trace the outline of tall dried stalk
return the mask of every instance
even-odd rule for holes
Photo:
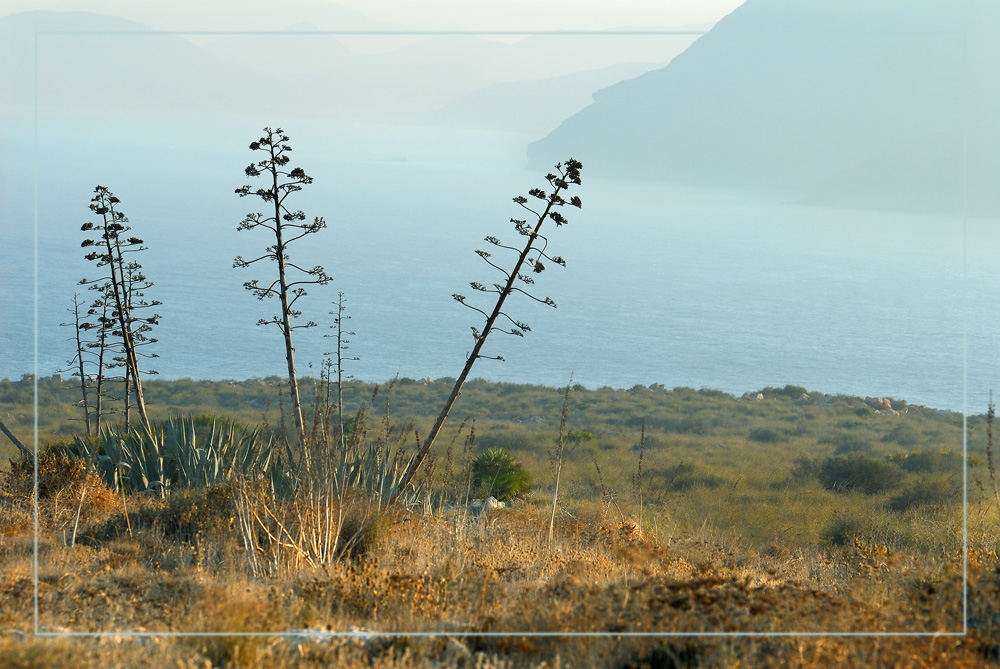
[[[643,468],[643,462],[645,443],[645,424],[641,424],[640,444],[637,473],[634,478],[637,493],[639,508],[638,528],[640,533],[642,532],[643,508],[643,492],[642,488]]]
[[[561,473],[564,461],[565,443],[565,428],[567,420],[569,398],[572,386],[572,374],[566,388],[562,410],[555,462],[554,489],[553,493],[547,542],[550,547],[552,543],[554,527],[554,520],[556,513]]]
[[[82,489],[77,511],[75,517],[72,534],[69,546],[70,550],[74,548],[79,525],[79,521],[81,514],[85,495],[87,487],[86,469],[83,479]]]
[[[83,340],[82,334],[85,324],[81,315],[81,305],[79,294],[73,293],[73,308],[70,310],[74,315],[73,323],[61,323],[60,326],[73,326],[74,334],[71,340],[75,345],[75,356],[66,363],[70,366],[60,371],[65,372],[72,372],[80,381],[81,400],[78,404],[83,408],[84,422],[87,436],[92,435],[91,412],[88,379],[85,369],[87,361],[87,346]]]
[[[32,450],[28,448],[0,421],[0,429],[8,438],[21,452],[29,461],[34,462],[35,458]]]
[[[303,325],[294,325],[293,321],[301,314],[295,303],[306,294],[305,285],[326,285],[331,279],[321,265],[306,269],[289,260],[289,244],[325,229],[326,223],[322,217],[315,217],[312,222],[306,222],[306,215],[300,210],[292,210],[286,204],[286,198],[314,181],[299,167],[288,169],[290,146],[282,129],[264,128],[264,135],[250,144],[250,150],[263,152],[263,159],[249,165],[245,170],[246,177],[263,177],[265,185],[256,189],[246,184],[235,191],[240,197],[257,196],[268,206],[268,214],[251,212],[238,225],[239,232],[262,228],[275,240],[262,255],[248,260],[238,255],[232,265],[238,268],[247,268],[261,261],[271,260],[276,264],[277,278],[269,282],[255,279],[244,283],[244,287],[260,300],[277,297],[280,303],[280,313],[272,317],[259,319],[257,325],[276,325],[283,335],[292,413],[302,464],[307,472],[310,466],[305,426],[303,421],[292,335],[293,330],[316,326],[312,320]]]
[[[995,408],[992,397],[992,392],[991,390],[987,418],[987,452],[988,468],[996,501],[997,505],[998,516],[1000,516],[1000,487],[998,484],[992,446],[992,430],[995,413]]]

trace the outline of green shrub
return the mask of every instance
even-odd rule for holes
[[[882,441],[888,443],[894,443],[906,447],[913,446],[921,442],[921,436],[912,426],[906,423],[900,423],[894,427],[882,437]]]
[[[477,435],[478,443],[486,450],[502,450],[507,452],[518,451],[535,451],[550,446],[545,436],[536,430],[532,430],[520,425],[498,424],[482,435]]]
[[[502,501],[509,501],[529,495],[532,487],[531,477],[514,457],[501,448],[486,448],[473,462],[473,477],[472,486],[475,495],[487,496],[491,495]]]
[[[778,398],[778,397],[791,400],[799,400],[808,394],[806,387],[788,384],[782,388],[770,387],[765,387],[757,392],[763,394],[765,398],[771,397]]]
[[[859,434],[851,432],[844,432],[836,435],[828,441],[835,446],[834,455],[844,455],[852,453],[861,453],[873,455],[873,448],[869,440]]]
[[[75,458],[79,454],[74,440],[70,438],[62,438],[49,441],[39,455],[43,457],[47,455],[55,457],[66,457]]]
[[[733,399],[732,395],[721,390],[706,388],[703,387],[697,391],[699,395],[716,400],[729,400]]]
[[[916,507],[927,506],[940,507],[952,505],[958,503],[961,498],[961,483],[959,477],[927,474],[923,474],[910,481],[903,491],[889,500],[888,508],[893,511],[902,512]]]
[[[705,435],[710,431],[709,426],[705,418],[698,416],[686,416],[674,425],[673,431],[680,434],[684,434]]]
[[[810,478],[818,478],[820,473],[820,464],[818,459],[803,456],[797,458],[793,461],[793,465],[790,472],[792,479],[797,481]]]
[[[863,536],[869,532],[870,528],[862,517],[854,514],[838,514],[822,533],[821,538],[826,542],[835,546],[843,546],[848,545],[856,538]]]
[[[702,487],[710,489],[715,489],[727,482],[725,478],[712,474],[698,472],[696,471],[689,474],[683,474],[676,477],[670,485],[669,489],[672,491],[681,491],[691,489],[697,487]]]
[[[716,488],[725,483],[726,479],[717,475],[700,471],[693,463],[683,462],[674,466],[651,468],[647,470],[645,477],[648,481],[650,490],[661,490],[673,492],[685,491],[699,486],[711,489]]]
[[[662,449],[667,446],[669,442],[661,436],[654,434],[646,433],[644,441],[636,440],[632,443],[631,450],[636,453],[642,449],[648,453],[658,449]]]
[[[754,442],[771,444],[786,441],[788,437],[786,433],[769,427],[760,427],[751,429],[748,435],[749,439]]]
[[[838,455],[826,459],[819,465],[819,478],[822,485],[827,489],[839,492],[857,490],[870,494],[877,494],[895,489],[904,481],[905,474],[898,466],[890,462],[859,453],[852,453],[845,455]]]
[[[897,464],[904,470],[909,472],[940,473],[956,474],[962,471],[963,458],[961,452],[955,451],[939,450],[941,451],[914,451],[903,454],[893,454],[889,459]],[[968,465],[975,466],[975,460],[970,456]]]

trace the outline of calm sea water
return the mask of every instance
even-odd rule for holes
[[[825,392],[891,396],[941,408],[962,410],[966,369],[969,412],[984,413],[990,388],[1000,386],[997,315],[1000,300],[999,237],[996,220],[805,207],[779,195],[735,192],[608,179],[588,174],[586,155],[583,159],[582,211],[569,208],[570,225],[549,230],[551,251],[566,258],[567,268],[551,267],[538,277],[537,292],[557,301],[555,310],[522,299],[509,303],[509,313],[533,327],[525,339],[493,335],[488,351],[507,362],[479,361],[474,375],[495,380],[560,385],[569,378],[590,387],[659,383],[740,392],[790,383]],[[452,292],[473,297],[469,281],[498,282],[498,275],[473,253],[487,234],[517,243],[509,219],[521,214],[510,198],[544,182],[538,172],[523,169],[527,137],[303,122],[285,128],[291,137],[293,160],[316,180],[295,197],[294,206],[326,219],[329,228],[291,252],[306,267],[320,262],[335,279],[329,286],[312,288],[299,305],[320,327],[297,333],[297,357],[304,372],[333,349],[331,315],[339,290],[345,293],[351,336],[349,373],[363,380],[456,376],[471,348],[476,314],[453,301]],[[43,120],[39,137],[38,188],[37,370],[44,376],[64,367],[72,352],[69,306],[78,280],[95,274],[79,246],[93,186],[106,185],[118,196],[134,230],[149,245],[141,260],[154,286],[147,295],[163,301],[154,366],[163,378],[236,379],[284,373],[283,350],[279,330],[254,323],[277,312],[275,303],[257,301],[241,287],[250,278],[267,278],[271,268],[232,269],[235,254],[251,257],[269,243],[260,233],[236,232],[236,224],[260,202],[235,196],[261,124],[236,118],[214,127],[77,121],[71,126]],[[34,370],[32,144],[22,136],[7,142],[11,152],[27,160],[3,160],[0,196],[9,207],[3,218],[0,377],[17,378]]]

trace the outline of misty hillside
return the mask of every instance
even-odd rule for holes
[[[0,82],[5,92],[2,105],[12,110],[27,111],[33,107],[36,79],[32,56],[37,38],[37,90],[39,110],[70,114],[88,111],[158,111],[181,110],[198,113],[236,108],[259,81],[249,72],[218,59],[184,38],[172,34],[155,33],[148,25],[90,13],[41,11],[20,13],[0,18],[0,61],[21,65],[0,69]]]
[[[588,104],[594,91],[670,61],[690,44],[696,36],[547,35],[533,35],[511,43],[500,42],[474,34],[425,35],[416,39],[411,35],[291,35],[236,35],[219,39],[205,46],[211,53],[224,60],[272,76],[280,76],[288,89],[309,92],[304,104],[328,112],[349,111],[370,118],[455,124],[465,127],[524,130],[536,133],[547,132],[566,116]],[[532,96],[542,80],[545,99],[541,109],[532,109],[539,101]],[[491,125],[491,119],[499,119],[500,125]],[[311,26],[295,26],[298,31]],[[649,63],[640,68],[634,63]]]
[[[529,149],[532,166],[547,166],[554,156],[575,155],[596,173],[790,191],[816,203],[850,206],[960,211],[963,193],[963,147],[968,139],[968,196],[971,211],[1000,213],[1000,94],[995,75],[1000,66],[1000,5],[974,0],[958,3],[943,0],[867,2],[856,0],[813,0],[793,3],[780,0],[748,0],[666,67],[599,92],[593,103]]]
[[[506,44],[474,34],[418,35],[349,35],[337,31],[404,28],[365,24],[345,13],[315,12],[315,21],[296,21],[310,5],[306,2],[297,13],[277,16],[273,33],[158,33],[159,26],[94,13],[71,11],[31,11],[0,17],[0,60],[16,66],[0,68],[0,84],[5,92],[0,107],[22,118],[32,118],[36,80],[33,55],[38,48],[38,104],[45,120],[49,114],[78,119],[81,114],[132,114],[199,121],[206,114],[265,114],[270,118],[310,115],[336,119],[454,124],[466,127],[485,127],[478,118],[479,105],[459,103],[437,117],[428,114],[493,85],[550,79],[544,92],[553,101],[517,127],[537,134],[551,129],[561,119],[586,105],[595,90],[644,71],[633,66],[619,71],[608,68],[626,63],[650,63],[644,69],[665,65],[695,38],[691,35],[662,36],[580,35],[532,36]],[[531,100],[515,94],[506,104],[532,112]]]
[[[499,83],[476,90],[423,117],[423,121],[433,124],[460,127],[509,130],[538,136],[552,130],[565,118],[590,104],[596,91],[639,75],[657,66],[643,63],[624,63],[609,67],[542,79]],[[559,91],[559,95],[551,95],[551,91]]]
[[[279,7],[269,0],[213,0],[209,3],[199,0],[172,0],[168,2],[136,2],[132,0],[60,0],[51,8],[61,12],[83,12],[124,18],[148,24],[158,30],[258,30],[265,29],[280,30],[296,23],[308,22],[328,30],[381,30],[401,27],[369,19],[365,15],[328,0],[283,0]]]

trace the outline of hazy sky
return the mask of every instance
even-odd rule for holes
[[[469,28],[528,29],[535,27],[542,29],[566,27],[594,29],[625,26],[693,24],[715,22],[742,4],[744,0],[599,0],[379,0],[340,0],[340,4],[380,20],[405,23],[423,27],[433,27],[451,23]]]
[[[670,26],[716,22],[745,1],[743,0],[572,0],[295,0],[277,6],[283,9],[294,6],[308,14],[308,6],[337,5],[358,12],[376,21],[420,28],[451,28],[511,30],[590,29],[643,26]],[[23,11],[49,9],[91,11],[149,23],[155,28],[171,30],[203,28],[220,29],[227,27],[247,29],[249,21],[255,23],[254,29],[280,28],[282,13],[273,2],[262,0],[147,0],[138,3],[131,0],[0,0],[0,15]]]

